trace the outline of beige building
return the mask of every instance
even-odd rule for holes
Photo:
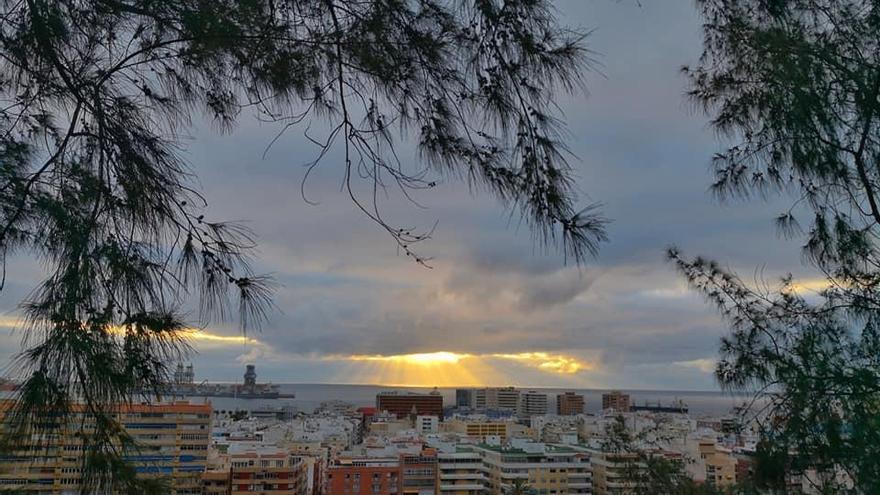
[[[460,448],[455,452],[438,454],[438,494],[443,495],[483,495],[488,494],[487,479],[481,456],[477,453],[465,448]]]
[[[592,451],[591,463],[592,471],[592,494],[597,495],[632,495],[639,492],[636,481],[640,476],[640,471],[646,469],[645,463],[641,461],[638,454],[632,453],[610,453],[598,451]],[[681,453],[661,450],[657,450],[648,454],[654,456],[663,456],[671,462],[684,462],[684,457]]]
[[[536,415],[546,415],[548,411],[548,396],[547,394],[534,391],[529,391],[522,394],[521,395],[520,407],[517,414],[522,417],[530,417]]]
[[[376,435],[381,436],[392,435],[404,431],[416,428],[415,420],[418,416],[413,414],[403,417],[399,417],[395,414],[384,411],[373,415],[366,424],[366,433],[370,435]]]
[[[637,454],[622,453],[618,454],[595,452],[591,458],[592,476],[592,494],[597,495],[632,495],[635,491],[635,486],[631,481],[631,474],[645,467],[639,463]]]
[[[292,455],[287,450],[272,446],[240,446],[232,445],[227,454],[222,455],[202,476],[203,495],[242,495],[256,492],[266,495],[302,495],[306,494],[307,466],[300,457]]]
[[[540,493],[591,493],[591,483],[590,456],[586,451],[567,446],[559,446],[528,442],[521,442],[518,446],[498,447],[482,445],[473,449],[481,455],[487,478],[490,493],[503,493],[508,490],[516,479],[521,479],[527,482],[529,486]]]
[[[120,405],[115,413],[117,419],[140,447],[127,456],[139,477],[168,480],[173,495],[201,495],[201,476],[206,468],[212,409],[210,403],[194,404],[185,401],[164,404],[146,404]],[[47,444],[7,453],[0,462],[0,491],[12,491],[25,494],[56,495],[79,493],[84,448],[82,438],[91,431],[89,424],[94,424],[82,407],[74,405],[74,411],[66,426],[59,427]],[[0,401],[0,415],[4,415],[12,406],[12,400]]]
[[[700,457],[705,464],[706,483],[711,486],[721,488],[732,485],[736,482],[737,460],[728,450],[716,445],[714,441],[701,441],[699,445]]]
[[[472,396],[473,403],[472,408],[479,410],[500,410],[517,411],[520,403],[520,391],[513,387],[488,387],[490,388],[474,389]]]
[[[525,441],[515,441],[513,445],[501,447],[483,444],[471,446],[459,446],[454,453],[442,453],[438,455],[439,490],[442,495],[500,494],[506,492],[517,479],[521,479],[539,493],[591,493],[590,455],[586,450],[574,447],[544,444]]]

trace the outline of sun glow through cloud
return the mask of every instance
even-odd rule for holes
[[[363,355],[325,356],[325,360],[338,361],[349,365],[349,369],[344,372],[350,376],[359,376],[364,382],[406,386],[474,386],[492,383],[505,383],[515,378],[515,367],[520,366],[536,369],[549,374],[572,376],[595,368],[593,364],[573,356],[541,352],[505,353],[490,353],[482,354],[439,351],[428,353],[419,353],[392,355]],[[511,372],[511,364],[514,368]]]
[[[259,342],[255,339],[250,338],[244,335],[223,335],[211,333],[203,330],[191,328],[181,331],[181,335],[186,338],[198,341],[202,341],[237,344],[255,344]]]
[[[242,335],[226,335],[213,333],[209,331],[197,328],[183,328],[177,332],[177,336],[192,341],[208,343],[225,344],[259,344],[258,340]],[[23,320],[19,317],[7,316],[0,315],[0,328],[14,329],[21,328],[23,324]],[[120,336],[125,335],[126,329],[124,326],[116,325],[109,327],[109,332],[114,335]]]
[[[21,323],[21,319],[17,317],[2,315],[0,315],[0,328],[14,329],[19,327]]]
[[[265,342],[242,334],[220,334],[207,329],[188,327],[178,331],[177,336],[188,341],[198,349],[237,348],[251,351],[237,357],[236,362],[252,363],[261,359],[282,360],[314,360],[333,363],[339,369],[335,381],[346,383],[355,383],[421,387],[428,386],[484,386],[492,384],[529,384],[519,382],[528,368],[555,380],[577,380],[584,372],[597,369],[594,363],[576,356],[542,351],[511,353],[477,353],[442,351],[388,355],[376,354],[294,354],[278,353]],[[17,318],[0,316],[0,327],[16,328],[20,322]],[[127,331],[121,326],[112,326],[109,331],[121,337]]]
[[[790,284],[789,289],[796,294],[817,293],[832,288],[833,284],[828,279],[820,278],[815,278],[813,279],[809,279],[795,280]]]
[[[176,332],[177,336],[186,340],[197,342],[223,344],[260,344],[258,340],[242,335],[226,335],[213,333],[199,328],[184,328]],[[124,335],[126,332],[126,328],[122,326],[112,326],[109,331],[116,335]],[[2,326],[2,321],[0,321],[0,326]]]
[[[444,363],[457,364],[461,359],[472,357],[470,354],[460,354],[449,352],[442,351],[430,353],[420,353],[384,356],[382,355],[357,355],[347,356],[348,360],[356,361],[398,362],[419,365],[434,365]]]
[[[492,357],[507,359],[524,362],[528,364],[533,365],[543,370],[563,374],[574,374],[583,371],[593,369],[591,364],[569,356],[551,354],[543,352],[527,352],[529,353],[507,354],[493,354]]]

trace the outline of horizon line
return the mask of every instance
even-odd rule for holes
[[[537,386],[509,384],[501,385],[445,385],[441,386],[427,385],[403,384],[358,383],[342,382],[302,382],[268,381],[262,383],[270,383],[276,385],[315,385],[376,387],[395,388],[450,389],[469,389],[490,388],[513,387],[523,389],[580,390],[597,391],[610,391],[647,392],[676,392],[699,393],[718,393],[734,395],[749,395],[752,393],[745,391],[734,391],[719,389],[710,390],[704,389],[666,389],[611,387],[580,387],[550,386],[545,385]],[[205,379],[206,382],[221,384],[240,383],[237,381],[213,381]]]

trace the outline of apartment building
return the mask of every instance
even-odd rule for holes
[[[227,453],[202,476],[203,495],[241,495],[256,492],[266,495],[305,495],[307,491],[307,466],[301,457],[292,455],[288,450],[272,446],[232,445]]]
[[[472,408],[474,403],[474,389],[456,389],[456,402],[455,404],[457,408]]]
[[[428,394],[392,392],[383,392],[376,395],[376,407],[379,412],[386,411],[397,416],[397,418],[405,418],[412,415],[435,416],[442,420],[443,416],[443,396],[436,390]]]
[[[540,393],[535,391],[529,391],[521,394],[520,407],[518,413],[519,416],[527,418],[536,415],[546,415],[548,411],[548,395],[544,393]]]
[[[597,495],[627,495],[634,492],[635,486],[632,480],[634,472],[644,468],[643,464],[639,463],[638,455],[631,453],[612,453],[594,452],[591,459],[592,475],[592,494]]]
[[[607,410],[611,409],[617,412],[629,412],[631,407],[630,395],[615,390],[608,393],[602,394],[602,409]]]
[[[579,440],[579,436],[578,431],[581,424],[580,418],[575,416],[555,415],[557,416],[532,416],[530,419],[531,428],[533,432],[533,438],[537,441],[554,444],[558,443],[567,444],[576,444]]]
[[[593,451],[591,460],[592,472],[592,494],[597,495],[630,495],[636,492],[638,488],[636,480],[640,477],[640,471],[647,469],[639,454],[626,452],[614,453]],[[684,463],[684,458],[682,453],[659,450],[647,454],[653,456],[663,456],[669,461],[676,463]]]
[[[120,405],[115,412],[116,418],[139,445],[125,458],[133,464],[138,476],[145,478],[158,478],[169,481],[172,495],[193,495],[202,493],[201,476],[206,469],[212,410],[210,403],[196,404],[184,401],[164,404],[144,404]],[[17,493],[48,495],[79,493],[84,447],[82,439],[94,428],[94,422],[81,406],[74,406],[74,411],[66,425],[60,425],[45,444],[6,453],[0,460],[0,491],[11,490]],[[12,406],[12,400],[0,401],[0,417],[4,417]]]
[[[459,447],[453,452],[438,452],[438,494],[443,495],[484,495],[488,493],[488,481],[480,454],[468,448]]]
[[[502,421],[497,421],[469,420],[460,418],[456,418],[445,422],[443,431],[461,434],[475,439],[481,442],[486,442],[488,438],[497,438],[504,442],[509,436],[510,423]]]
[[[468,422],[464,424],[464,432],[467,436],[478,439],[484,443],[488,437],[496,437],[502,442],[506,441],[508,434],[509,424],[505,422]]]
[[[403,480],[400,459],[396,457],[373,458],[365,457],[340,457],[327,469],[327,479],[328,495],[394,495],[403,493]]]
[[[584,396],[573,392],[565,392],[565,393],[557,395],[557,414],[561,416],[566,416],[583,414],[585,405]]]
[[[701,461],[705,466],[705,480],[708,485],[718,488],[723,488],[734,484],[737,479],[737,459],[732,455],[730,451],[718,445],[713,440],[700,441],[698,447]]]
[[[591,476],[590,455],[586,450],[569,446],[553,445],[524,441],[515,438],[509,446],[497,446],[481,445],[473,448],[480,454],[487,478],[487,485],[490,493],[503,493],[510,489],[515,479],[521,479],[527,482],[530,487],[540,493],[591,493]]]
[[[420,434],[424,434],[437,433],[439,429],[439,418],[435,416],[419,416],[415,418],[415,423],[414,427]]]
[[[443,495],[466,495],[503,493],[510,489],[516,479],[521,479],[537,492],[549,494],[577,493],[590,494],[592,486],[591,481],[590,455],[587,450],[575,447],[537,443],[515,439],[510,446],[498,446],[483,444],[471,446],[459,445],[454,452],[444,452],[439,454],[438,468],[439,474],[439,492]]]
[[[428,495],[435,495],[437,491],[438,478],[437,473],[438,458],[436,449],[424,449],[419,454],[401,454],[400,459],[403,493],[407,494]]]
[[[472,408],[478,410],[504,410],[513,412],[518,411],[520,400],[520,391],[513,387],[490,387],[488,388],[474,389],[472,396]]]

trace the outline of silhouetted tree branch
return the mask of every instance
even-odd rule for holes
[[[312,168],[324,162],[331,149],[344,149],[343,175],[348,194],[367,217],[381,226],[404,253],[423,265],[428,261],[414,247],[430,237],[433,229],[400,228],[387,221],[379,199],[390,186],[408,197],[412,191],[432,188],[444,177],[460,178],[500,199],[531,226],[540,243],[557,245],[578,263],[595,253],[604,236],[604,220],[593,207],[578,209],[561,123],[555,116],[558,91],[579,91],[590,62],[583,34],[560,26],[546,0],[259,0],[244,2],[228,0],[3,0],[0,33],[0,256],[18,253],[41,260],[49,275],[25,302],[25,348],[13,366],[24,381],[16,407],[9,415],[9,440],[45,437],[58,421],[40,421],[47,413],[70,418],[74,402],[83,402],[99,429],[87,440],[95,456],[85,456],[84,491],[145,490],[121,461],[125,451],[135,447],[109,411],[145,389],[156,395],[172,363],[188,351],[180,308],[193,296],[198,299],[198,323],[206,324],[238,313],[243,331],[260,325],[271,305],[272,279],[253,272],[249,256],[255,237],[243,226],[206,219],[206,203],[193,186],[180,140],[197,114],[206,114],[225,132],[246,114],[290,128],[303,125],[305,135],[319,147]],[[398,156],[396,146],[403,141],[416,142],[421,160],[415,166]],[[308,122],[323,121],[331,132],[322,140],[308,134]],[[360,179],[369,185],[366,197],[354,183]]]
[[[746,283],[734,273],[705,258],[688,259],[673,248],[668,254],[693,287],[705,295],[731,324],[731,334],[723,338],[716,376],[725,388],[751,391],[757,396],[752,416],[762,435],[762,473],[777,472],[763,488],[785,489],[785,476],[815,469],[819,475],[809,479],[823,493],[873,493],[880,490],[880,436],[877,419],[880,412],[880,379],[878,326],[880,267],[877,246],[880,224],[878,209],[880,141],[880,100],[880,11],[874,2],[821,0],[770,2],[751,0],[700,0],[698,4],[704,19],[704,52],[697,66],[683,69],[691,83],[690,98],[711,116],[717,133],[738,143],[713,159],[716,180],[711,189],[722,198],[779,195],[794,198],[791,208],[776,218],[782,235],[805,238],[802,258],[820,271],[826,287],[810,297],[789,275],[776,287]],[[804,233],[798,218],[809,220],[810,228]]]

